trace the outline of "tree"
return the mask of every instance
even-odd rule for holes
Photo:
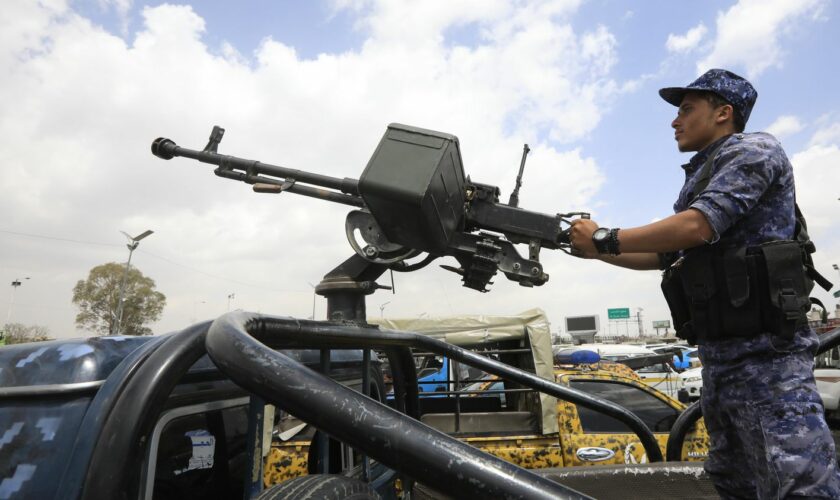
[[[0,333],[0,345],[6,344],[7,345],[31,342],[50,340],[48,327],[36,325],[24,325],[20,323],[6,323]]]
[[[100,334],[107,334],[112,332],[117,320],[117,313],[120,290],[126,265],[112,262],[97,266],[91,269],[87,280],[79,280],[74,288],[72,301],[80,310],[75,319],[77,327],[88,329]],[[127,335],[151,335],[151,329],[143,325],[158,320],[166,303],[165,295],[155,290],[155,281],[145,276],[138,269],[131,267],[127,275],[123,303],[122,319],[119,333]]]

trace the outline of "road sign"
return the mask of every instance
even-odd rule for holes
[[[654,321],[653,320],[652,325],[654,329],[663,328],[670,328],[671,323],[670,320],[662,320],[660,321]]]
[[[839,290],[835,292],[834,291],[833,296],[836,298],[840,298],[840,290]]]
[[[615,308],[613,309],[608,309],[608,319],[626,319],[630,317],[630,312],[629,308]]]

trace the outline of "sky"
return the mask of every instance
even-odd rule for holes
[[[840,6],[830,0],[715,0],[704,2],[589,0],[508,1],[498,0],[405,1],[393,0],[144,2],[131,0],[10,0],[0,11],[0,208],[0,313],[3,320],[47,327],[54,338],[88,335],[75,327],[72,288],[97,264],[127,261],[126,234],[154,231],[134,252],[131,263],[155,281],[168,303],[153,331],[164,334],[235,309],[285,316],[326,318],[326,301],[312,292],[322,277],[352,254],[343,232],[347,207],[294,195],[255,194],[248,185],[214,176],[210,166],[182,158],[164,162],[149,153],[152,140],[164,136],[189,149],[203,149],[214,124],[227,129],[219,152],[337,177],[358,179],[389,123],[398,122],[458,136],[466,172],[474,181],[499,186],[505,201],[513,187],[524,142],[531,148],[520,193],[520,207],[550,214],[586,210],[603,227],[635,227],[670,216],[691,153],[678,153],[670,126],[676,109],[659,98],[658,88],[685,85],[709,68],[724,67],[749,78],[760,94],[746,131],[768,131],[780,139],[794,167],[798,202],[808,221],[818,270],[838,284],[840,257],[840,107],[839,86]],[[554,330],[563,329],[564,317],[598,314],[603,333],[638,335],[638,325],[607,321],[608,308],[629,308],[650,335],[653,322],[671,318],[659,290],[659,271],[636,272],[545,250],[540,258],[551,280],[541,287],[523,288],[497,274],[489,294],[462,288],[459,277],[436,264],[456,264],[447,257],[418,272],[395,275],[395,293],[382,290],[367,298],[368,317],[446,316],[460,314],[514,314],[537,306],[546,312]],[[818,288],[814,294],[833,310],[838,300]]]

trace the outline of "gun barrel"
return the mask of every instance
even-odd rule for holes
[[[194,150],[178,146],[174,141],[166,138],[159,138],[152,142],[151,150],[153,154],[160,158],[168,160],[176,156],[183,157],[218,166],[217,175],[241,180],[250,183],[267,181],[256,176],[261,174],[284,179],[291,181],[309,184],[337,190],[355,197],[359,197],[358,180],[349,178],[338,178],[265,163],[259,161],[240,158],[228,155],[222,155],[212,151],[204,151]],[[289,189],[289,191],[304,194],[301,189]],[[220,172],[234,173],[234,175],[225,175]],[[305,186],[293,186],[299,188]]]

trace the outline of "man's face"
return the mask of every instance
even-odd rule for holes
[[[678,114],[671,124],[675,131],[675,138],[680,152],[700,151],[715,140],[722,136],[718,120],[720,115],[711,103],[696,93],[686,93],[678,109]]]

